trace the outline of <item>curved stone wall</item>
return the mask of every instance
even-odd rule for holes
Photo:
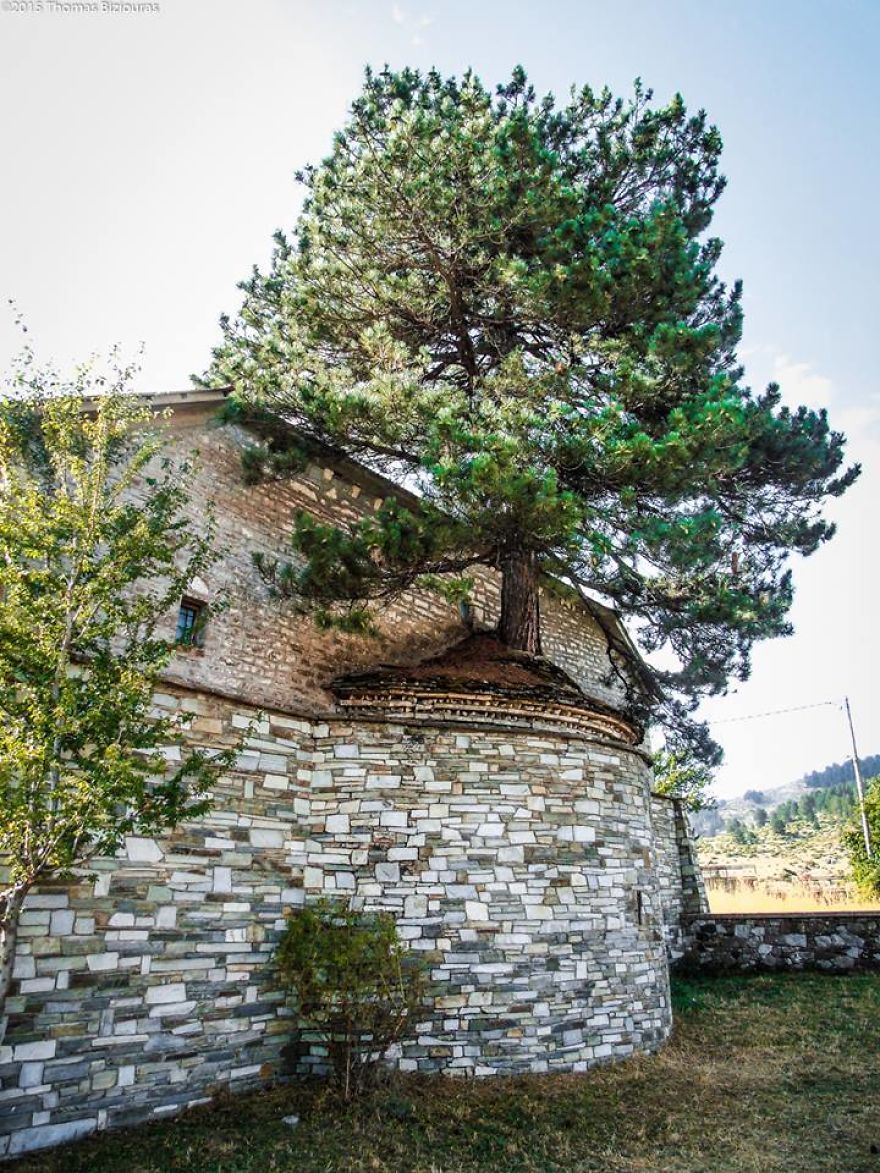
[[[647,766],[635,748],[544,731],[369,720],[348,715],[323,722],[273,711],[260,716],[237,762],[217,788],[213,812],[165,839],[131,839],[122,858],[98,860],[78,881],[33,892],[25,908],[7,1032],[0,1045],[0,1155],[17,1153],[101,1128],[160,1115],[202,1101],[223,1087],[243,1088],[274,1079],[283,1069],[292,1023],[269,962],[285,913],[308,897],[333,893],[396,912],[401,936],[430,960],[438,994],[417,1034],[397,1058],[402,1068],[467,1073],[574,1070],[657,1046],[670,1030],[670,1011]],[[194,713],[193,738],[203,744],[225,744],[255,720],[255,710],[203,693],[175,690],[156,698],[162,709]]]
[[[369,906],[395,910],[402,937],[428,957],[440,992],[434,1013],[402,1055],[402,1067],[490,1074],[522,1071],[581,1070],[601,1060],[655,1047],[667,1034],[671,1022],[650,809],[649,772],[641,757],[629,750],[546,733],[334,722],[314,745],[319,764],[312,777],[306,891],[356,893]]]

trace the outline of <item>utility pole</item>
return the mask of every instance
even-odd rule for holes
[[[867,858],[873,858],[870,830],[866,812],[863,780],[859,760],[848,695],[844,700],[844,706],[849,728],[852,750],[852,759],[860,811],[862,828]]]

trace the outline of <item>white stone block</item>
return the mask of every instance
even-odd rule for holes
[[[163,857],[163,853],[155,839],[132,836],[127,836],[125,840],[125,851],[128,859],[134,862],[141,862],[154,863],[160,861]]]
[[[286,774],[287,768],[287,758],[283,755],[267,753],[260,753],[258,766],[260,771],[269,774]]]
[[[184,1017],[191,1014],[195,1008],[197,1004],[194,1000],[159,1004],[151,1007],[149,1014],[150,1018],[163,1017]]]
[[[68,906],[69,900],[67,894],[46,894],[33,893],[28,895],[25,906],[27,912],[36,909],[51,909],[64,908]]]
[[[400,879],[400,868],[398,863],[381,862],[376,865],[375,870],[376,881],[390,883],[397,883]]]
[[[491,822],[479,824],[475,832],[479,837],[486,838],[498,838],[503,836],[505,831],[504,824],[500,822]]]
[[[171,904],[169,906],[160,906],[156,911],[155,924],[157,928],[176,928],[177,908]]]
[[[268,828],[259,828],[255,827],[250,830],[249,836],[251,844],[256,847],[271,848],[279,848],[283,846],[284,840],[284,832],[278,829]]]
[[[119,960],[119,952],[105,952],[86,955],[86,960],[88,968],[91,972],[110,970],[114,970],[118,968]]]
[[[216,867],[212,869],[212,890],[215,892],[232,892],[231,867]]]
[[[350,820],[348,814],[331,814],[326,817],[325,824],[327,833],[342,834],[348,834],[350,831]]]
[[[183,1001],[186,996],[185,983],[166,983],[161,985],[152,986],[147,989],[144,996],[146,1004],[150,1005],[179,1002]]]
[[[9,1156],[72,1141],[87,1135],[96,1130],[97,1122],[95,1117],[19,1130],[12,1134],[8,1151]]]
[[[55,936],[67,936],[72,934],[75,917],[75,913],[71,910],[66,909],[55,911],[51,913],[50,926],[50,935]]]
[[[117,1082],[118,1086],[123,1087],[132,1086],[135,1081],[135,1077],[136,1069],[134,1065],[122,1065],[118,1070],[118,1075]]]
[[[360,751],[358,745],[354,744],[345,744],[341,745],[337,745],[333,747],[334,756],[339,759],[352,759],[360,757]]]
[[[23,1089],[36,1087],[41,1085],[43,1081],[43,1077],[44,1063],[40,1061],[31,1061],[22,1063],[19,1074],[19,1087]]]
[[[466,901],[465,906],[465,910],[468,920],[483,922],[489,920],[488,906],[483,903],[471,901]]]
[[[56,1041],[52,1039],[19,1044],[14,1047],[14,1062],[51,1059],[55,1056],[56,1048]]]
[[[13,966],[13,978],[22,980],[32,978],[36,975],[35,959],[31,956],[26,954],[18,954],[15,959]]]
[[[263,784],[267,789],[286,790],[289,786],[289,781],[286,775],[269,773],[264,776]]]

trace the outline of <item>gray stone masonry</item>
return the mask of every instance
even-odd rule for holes
[[[201,602],[225,601],[208,618],[203,647],[178,651],[155,702],[160,712],[189,714],[193,742],[210,748],[244,742],[236,764],[216,785],[212,813],[160,839],[130,837],[118,859],[98,859],[72,882],[31,891],[24,909],[5,1034],[0,1033],[0,1158],[60,1143],[104,1128],[169,1115],[218,1093],[263,1085],[288,1072],[293,1018],[270,962],[287,914],[312,896],[333,895],[395,914],[400,936],[429,966],[434,989],[413,1037],[389,1058],[404,1070],[479,1076],[528,1071],[575,1071],[660,1046],[671,1028],[666,946],[677,947],[681,917],[702,908],[686,822],[669,800],[650,800],[650,768],[624,713],[624,690],[600,623],[579,602],[547,590],[541,596],[543,652],[583,690],[584,721],[567,705],[492,709],[485,694],[422,700],[422,717],[343,710],[328,685],[336,676],[381,663],[416,664],[467,635],[458,613],[436,594],[415,591],[380,613],[378,640],[319,631],[312,620],[272,597],[253,566],[252,553],[285,558],[297,509],[340,525],[374,513],[391,488],[376,476],[318,459],[289,481],[244,485],[240,452],[255,439],[244,428],[212,422],[210,397],[199,393],[167,423],[170,455],[199,454],[189,520],[196,529],[216,517],[219,560],[190,590]],[[500,583],[494,570],[478,570],[473,600],[478,625],[497,622]],[[300,1070],[321,1067],[322,1056],[313,1049],[301,1059]]]
[[[708,903],[686,810],[680,801],[655,793],[652,797],[652,812],[662,905],[664,933],[670,962],[677,963],[685,953],[686,943],[684,926],[694,918],[708,913]]]
[[[697,917],[684,926],[686,947],[680,961],[681,968],[709,972],[777,970],[815,970],[833,973],[880,969],[880,913],[874,912],[848,912],[792,915],[749,914],[716,914]]]
[[[393,1058],[401,1069],[475,1075],[530,1071],[576,1071],[659,1046],[671,1026],[662,908],[682,902],[662,886],[680,883],[671,870],[660,873],[647,765],[638,750],[553,732],[333,719],[320,722],[272,710],[258,717],[233,768],[217,786],[212,814],[162,839],[130,838],[119,859],[100,859],[78,881],[32,892],[24,912],[6,1035],[0,1047],[0,1153],[12,1155],[105,1128],[165,1115],[206,1100],[219,1091],[265,1084],[282,1074],[293,1021],[270,964],[285,914],[313,895],[332,894],[395,913],[401,937],[429,963],[435,992],[415,1035]],[[170,688],[156,698],[159,709],[193,714],[192,738],[202,744],[227,744],[257,717],[256,709],[202,693]]]

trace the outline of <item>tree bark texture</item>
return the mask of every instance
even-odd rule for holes
[[[501,614],[498,631],[499,637],[508,647],[535,655],[541,655],[539,600],[539,567],[536,555],[531,551],[516,550],[504,554],[501,560],[502,583],[501,602]]]

